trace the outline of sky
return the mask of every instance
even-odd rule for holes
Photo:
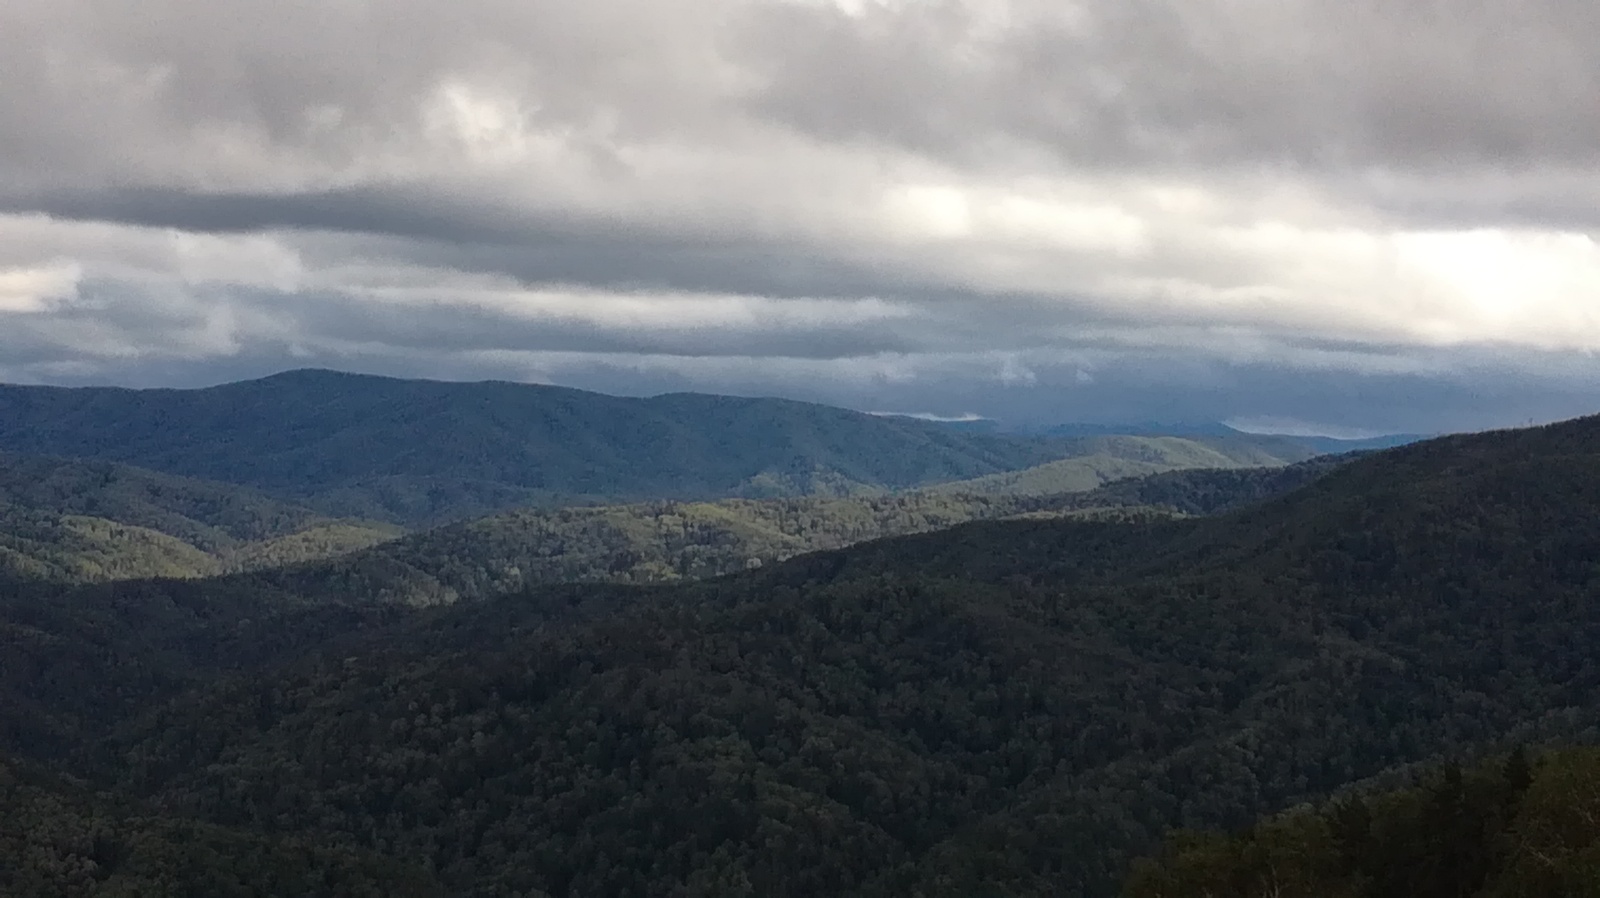
[[[0,7],[0,381],[193,387],[308,366],[415,377],[549,382],[632,395],[684,390],[795,397],[869,410],[1020,423],[1225,420],[1259,428],[1347,434],[1481,429],[1600,412],[1600,4],[1587,0],[392,0],[9,0]]]

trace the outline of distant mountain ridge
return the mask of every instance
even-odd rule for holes
[[[930,491],[951,494],[1002,496],[1043,496],[1092,490],[1111,482],[1179,470],[1208,470],[1236,468],[1271,468],[1305,461],[1316,455],[1316,451],[1292,440],[1236,434],[1215,437],[1203,437],[1109,435],[1075,438],[1082,454],[1021,470],[1005,472],[928,487]]]
[[[522,506],[608,501],[855,494],[904,489],[1021,469],[1087,452],[1080,439],[959,432],[927,421],[873,415],[809,403],[679,393],[642,399],[618,397],[560,387],[499,382],[451,383],[304,370],[195,390],[0,386],[0,450],[118,461],[168,473],[246,485],[312,505],[331,516],[375,518],[417,527]]]
[[[1219,421],[1177,422],[1134,422],[1112,423],[1078,422],[1036,427],[1005,427],[996,422],[982,419],[988,426],[988,431],[1059,437],[1109,436],[1113,435],[1233,438],[1282,441],[1308,448],[1320,453],[1331,454],[1392,448],[1436,437],[1441,434],[1405,433],[1382,434],[1368,437],[1339,437],[1311,434],[1282,433],[1270,431],[1243,430]],[[947,426],[961,426],[959,421]]]

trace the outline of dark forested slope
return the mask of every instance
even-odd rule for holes
[[[1555,752],[1531,762],[1521,751],[1464,769],[1453,763],[1428,771],[1411,787],[1356,791],[1314,810],[1304,809],[1258,822],[1237,834],[1194,832],[1174,834],[1160,859],[1140,865],[1126,886],[1127,898],[1207,895],[1216,898],[1256,898],[1263,895],[1299,895],[1335,898],[1541,898],[1594,895],[1600,886],[1600,752],[1590,749]]]
[[[1168,826],[1236,825],[1400,765],[1504,739],[1585,738],[1600,722],[1600,610],[1600,419],[1543,428],[1441,440],[1363,458],[1287,495],[1216,518],[1112,524],[1076,521],[989,522],[803,557],[735,577],[668,588],[570,587],[427,611],[271,674],[234,678],[140,715],[94,755],[97,773],[166,808],[248,831],[312,833],[427,862],[456,895],[1044,895],[1115,892],[1132,856],[1152,850]]]
[[[338,602],[353,597],[418,606],[484,599],[540,584],[571,582],[659,583],[733,573],[808,552],[838,548],[869,540],[939,530],[971,521],[1023,516],[1150,516],[1215,513],[1304,485],[1344,461],[1335,456],[1279,468],[1180,471],[1112,483],[1096,490],[1046,495],[970,495],[933,490],[885,496],[799,498],[691,503],[670,502],[515,511],[426,531],[337,557],[234,576],[214,583],[223,593],[246,591]]]
[[[0,729],[0,746],[48,746],[51,754],[90,742],[100,726],[129,708],[229,672],[256,670],[310,650],[325,640],[394,620],[409,606],[487,599],[538,584],[581,581],[647,582],[699,577],[747,569],[752,558],[765,560],[887,535],[947,527],[967,519],[1014,515],[1211,513],[1308,482],[1341,462],[1324,458],[1281,469],[1184,471],[1108,485],[1104,490],[1050,497],[957,497],[916,493],[895,497],[824,498],[678,503],[517,512],[427,532],[325,561],[204,579],[134,579],[71,588],[48,581],[84,579],[87,564],[106,574],[119,570],[109,560],[60,534],[10,530],[10,544],[33,535],[31,561],[56,566],[60,578],[0,568],[0,625],[8,651],[0,659],[0,703],[12,711]],[[125,527],[192,552],[191,564],[213,564],[216,560],[162,534]],[[114,557],[147,568],[164,557],[144,551]],[[569,617],[573,604],[543,592],[553,616]],[[586,604],[612,608],[619,601],[602,593]],[[63,519],[52,518],[39,525],[63,529]]]
[[[427,898],[446,894],[423,870],[393,859],[301,838],[275,838],[184,820],[149,816],[113,798],[94,793],[55,774],[0,757],[0,896],[19,898],[172,898],[187,896],[215,898]]]

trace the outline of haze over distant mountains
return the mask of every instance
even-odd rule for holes
[[[378,519],[415,526],[533,504],[871,493],[999,474],[1071,457],[1103,456],[1115,462],[1099,480],[1177,468],[1289,463],[1331,449],[1326,442],[1242,434],[1228,429],[1189,437],[1191,457],[1162,455],[1183,447],[1107,443],[1102,433],[1018,434],[973,432],[904,417],[873,415],[801,402],[689,394],[626,398],[557,387],[499,382],[445,383],[304,370],[194,391],[0,386],[0,450],[122,462],[172,474],[245,485],[308,504],[331,516]]]

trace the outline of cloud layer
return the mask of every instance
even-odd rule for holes
[[[18,0],[0,11],[0,379],[60,382],[193,383],[310,364],[417,375],[551,380],[631,392],[678,388],[777,393],[878,408],[1023,419],[1286,418],[1359,428],[1467,428],[1589,411],[1600,374],[1600,132],[1600,7],[1576,0],[1349,0],[838,0],[526,0],[273,2]]]

